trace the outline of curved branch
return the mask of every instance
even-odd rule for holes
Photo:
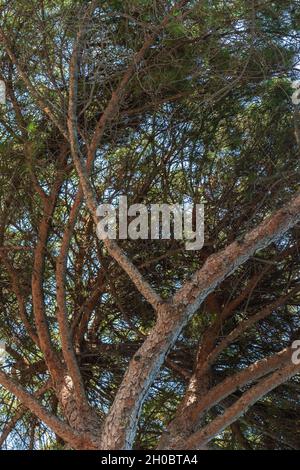
[[[84,447],[84,440],[82,436],[74,431],[71,427],[48,412],[38,401],[18,384],[17,384],[7,376],[4,372],[0,371],[0,384],[19,399],[24,406],[25,406],[48,426],[63,439],[69,443],[75,448],[80,449]],[[86,436],[85,439],[89,439]]]
[[[239,399],[220,416],[215,419],[203,429],[195,433],[188,439],[184,443],[180,448],[185,449],[199,449],[205,445],[228,426],[233,423],[242,415],[247,411],[250,406],[251,406],[268,393],[300,372],[300,365],[290,363],[281,368],[243,394],[241,398]]]

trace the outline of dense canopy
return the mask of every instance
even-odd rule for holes
[[[0,0],[0,78],[6,86],[6,104],[0,104],[0,336],[7,348],[0,372],[0,446],[4,449],[185,449],[300,449],[300,366],[290,361],[293,341],[300,340],[299,223],[300,216],[298,107],[292,103],[292,81],[298,79],[300,4],[298,0],[205,1],[127,0],[87,1],[71,0]],[[182,240],[134,240],[100,241],[96,235],[96,204],[115,203],[125,194],[129,204],[205,203],[205,240],[203,249],[189,252]]]

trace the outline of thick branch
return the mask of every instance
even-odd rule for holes
[[[300,364],[296,365],[289,362],[287,365],[281,368],[243,394],[241,398],[224,412],[224,414],[216,418],[203,429],[195,433],[188,439],[184,443],[180,448],[185,449],[198,449],[205,445],[218,434],[222,432],[227,427],[234,422],[247,411],[250,406],[251,406],[268,393],[300,372]]]
[[[202,268],[195,273],[191,281],[187,282],[175,295],[173,300],[176,305],[186,306],[188,315],[195,313],[207,295],[229,275],[245,262],[256,252],[264,248],[284,234],[290,228],[296,225],[300,218],[300,194],[298,191],[295,196],[280,209],[244,236],[243,240],[239,240],[234,242],[220,252],[209,257]]]
[[[233,393],[238,389],[266,375],[291,361],[291,356],[292,352],[291,348],[286,348],[278,353],[256,362],[247,368],[238,372],[234,375],[230,376],[208,391],[206,395],[189,407],[186,407],[176,419],[169,424],[167,432],[163,435],[159,445],[159,449],[170,448],[179,448],[184,438],[192,434],[197,428],[204,413]]]
[[[37,416],[40,419],[56,433],[62,438],[69,443],[75,448],[82,449],[83,440],[82,436],[72,430],[72,428],[65,423],[61,421],[53,415],[52,415],[31,395],[26,391],[18,384],[12,381],[4,372],[0,371],[0,381],[1,385],[18,398],[25,407],[29,408],[31,412]]]
[[[209,257],[202,269],[196,273],[192,282],[183,287],[175,297],[176,303],[162,306],[157,324],[150,332],[148,337],[133,358],[117,394],[107,420],[104,435],[106,436],[104,448],[113,449],[128,448],[132,446],[136,427],[136,423],[140,410],[148,391],[160,368],[168,351],[173,345],[190,317],[206,297],[222,280],[236,269],[258,250],[282,235],[300,219],[300,196],[297,192],[295,197],[282,208],[246,235],[244,243],[234,242],[220,253]],[[201,287],[202,293],[198,295]]]

